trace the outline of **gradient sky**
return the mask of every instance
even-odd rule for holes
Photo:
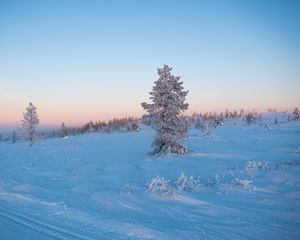
[[[199,1],[141,1],[43,0],[30,1],[0,0],[0,124],[18,124],[30,100],[37,108],[42,124],[58,124],[64,121],[68,124],[83,123],[90,120],[106,120],[110,118],[144,114],[139,103],[147,101],[154,82],[157,78],[156,68],[166,64],[173,66],[173,75],[180,75],[189,94],[187,101],[191,104],[189,112],[221,111],[227,109],[244,109],[263,111],[270,107],[280,110],[289,110],[300,104],[300,1],[266,1],[256,0],[234,1]]]

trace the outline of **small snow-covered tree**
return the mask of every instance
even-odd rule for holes
[[[29,141],[30,145],[30,148],[34,143],[34,142],[36,139],[37,132],[36,130],[36,126],[39,122],[38,116],[36,111],[36,107],[30,102],[28,107],[26,108],[26,112],[23,113],[22,126],[25,131],[25,138]]]
[[[294,120],[300,120],[300,112],[298,108],[299,107],[296,107],[293,112],[293,116]]]
[[[183,154],[189,151],[180,143],[187,133],[188,127],[188,122],[181,116],[182,112],[188,109],[188,104],[184,102],[189,91],[184,91],[183,82],[180,82],[180,77],[176,77],[171,74],[172,68],[165,64],[164,67],[158,70],[159,79],[155,83],[152,92],[150,92],[152,103],[147,103],[145,102],[140,105],[149,113],[146,118],[150,127],[154,128],[156,132],[155,138],[152,144],[153,150],[152,154],[158,156],[170,154]]]
[[[251,125],[249,124],[255,123],[256,120],[255,115],[253,112],[249,112],[245,115],[247,124],[248,124]]]
[[[12,141],[13,143],[17,142],[18,138],[16,131],[13,131],[12,136]]]
[[[64,137],[68,136],[68,129],[63,122],[59,131],[59,134],[58,134],[60,138],[64,138]]]
[[[211,135],[211,131],[208,120],[204,118],[202,119],[198,118],[196,121],[195,126],[198,129],[202,131],[200,132],[204,133],[202,134],[207,136]]]

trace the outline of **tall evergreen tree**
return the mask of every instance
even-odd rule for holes
[[[36,126],[39,122],[38,116],[36,111],[36,107],[30,102],[28,107],[26,108],[26,112],[23,113],[22,126],[25,131],[25,138],[29,141],[30,145],[30,147],[33,145],[36,139],[37,132],[36,130]]]
[[[183,154],[189,151],[180,143],[187,133],[188,127],[188,122],[181,116],[182,112],[188,109],[188,104],[184,102],[189,91],[184,91],[180,77],[176,77],[171,74],[172,68],[165,64],[162,69],[158,69],[159,78],[155,83],[152,92],[150,92],[152,103],[147,103],[145,102],[141,104],[142,106],[148,113],[145,118],[150,126],[155,129],[156,135],[152,144],[153,150],[152,154],[157,156],[171,154]]]

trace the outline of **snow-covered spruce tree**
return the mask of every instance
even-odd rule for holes
[[[153,150],[152,155],[159,156],[171,154],[185,154],[189,150],[180,143],[185,136],[188,129],[188,123],[181,114],[184,111],[188,109],[188,104],[184,102],[189,91],[184,91],[183,82],[180,82],[180,77],[176,77],[170,74],[172,69],[168,65],[164,65],[164,67],[158,70],[159,79],[155,83],[152,92],[150,92],[152,103],[143,102],[141,105],[148,113],[146,117],[149,126],[156,130],[156,135],[152,144]]]
[[[25,139],[29,141],[30,145],[30,148],[34,143],[34,142],[36,139],[37,132],[36,130],[36,126],[39,122],[38,116],[36,111],[36,107],[30,102],[28,107],[26,108],[26,112],[23,113],[22,126],[25,131]]]

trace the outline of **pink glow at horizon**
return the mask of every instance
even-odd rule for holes
[[[95,104],[88,108],[84,105],[80,106],[74,106],[70,105],[66,106],[54,106],[47,103],[41,104],[32,103],[37,107],[37,110],[41,126],[54,125],[59,125],[63,122],[68,125],[78,125],[83,124],[89,121],[107,121],[114,118],[131,117],[140,117],[145,113],[142,109],[139,103],[130,105],[113,106],[111,105],[106,107]],[[283,106],[262,106],[261,108],[257,108],[253,104],[246,107],[237,104],[221,108],[217,103],[207,106],[203,106],[195,104],[190,104],[190,109],[183,114],[190,115],[194,112],[202,113],[211,112],[216,112],[218,113],[223,112],[227,109],[231,111],[236,110],[238,111],[242,108],[247,111],[256,110],[254,111],[265,112],[269,108],[275,109],[278,111],[292,111],[295,106],[292,106],[288,108]],[[0,125],[9,125],[16,126],[20,125],[23,113],[28,104],[23,105],[23,109],[19,104],[8,110],[4,114],[0,119]]]
[[[130,110],[124,109],[105,109],[100,107],[98,108],[89,108],[69,106],[60,106],[60,107],[40,105],[33,103],[37,108],[37,110],[41,125],[58,125],[63,122],[69,125],[83,124],[89,121],[96,121],[100,120],[103,121],[107,121],[114,118],[129,117],[140,117],[142,114],[142,110],[138,111],[137,109]],[[19,125],[23,116],[22,112],[23,113],[28,104],[22,109],[19,107],[5,112],[5,114],[1,117],[0,121],[0,125]]]

